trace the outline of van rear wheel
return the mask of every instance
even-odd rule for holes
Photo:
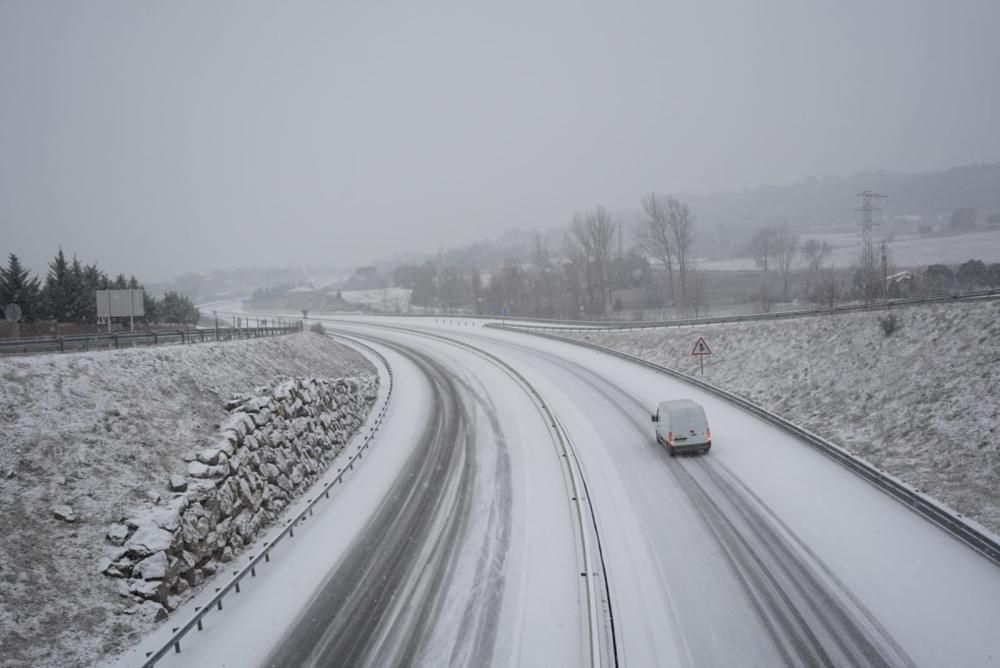
[[[673,447],[669,445],[667,445],[667,447],[670,457],[675,457],[676,453]]]

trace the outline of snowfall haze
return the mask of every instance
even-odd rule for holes
[[[566,225],[573,211],[602,203],[614,211],[636,208],[643,192],[719,192],[878,168],[911,172],[993,160],[1000,156],[998,4],[992,0],[793,3],[608,2],[579,4],[559,0],[545,3],[400,2],[270,3],[3,2],[0,9],[0,253],[17,252],[35,271],[43,269],[57,244],[87,260],[153,281],[212,267],[321,263],[354,266],[383,255],[464,243],[512,228],[552,228]]]

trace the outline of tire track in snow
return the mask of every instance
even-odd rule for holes
[[[588,549],[596,549],[599,563],[587,565],[587,570],[599,569],[588,576],[588,588],[586,614],[588,618],[590,661],[592,665],[619,664],[620,649],[618,645],[619,637],[615,629],[613,608],[597,521],[580,464],[564,430],[537,391],[520,373],[497,355],[464,341],[439,334],[390,325],[371,325],[382,330],[399,332],[412,336],[420,336],[444,342],[459,349],[465,349],[498,367],[521,387],[536,405],[537,409],[551,420],[551,433],[554,445],[563,451],[565,474],[574,479],[578,474],[581,479],[582,488],[578,493],[585,498],[579,499],[574,495],[573,502],[586,501],[586,513],[579,504],[575,507],[580,519],[581,542],[582,558],[586,564]],[[600,595],[596,594],[592,578],[600,576],[604,584]],[[586,527],[592,525],[594,533],[590,536]],[[573,492],[577,483],[573,483],[567,490]]]
[[[283,640],[264,664],[271,666],[324,666],[409,665],[415,662],[423,642],[438,617],[450,572],[468,527],[469,507],[476,474],[474,463],[475,427],[454,380],[443,365],[426,355],[386,343],[411,359],[424,373],[431,387],[434,410],[415,450],[380,507]],[[492,647],[495,625],[479,625],[475,644]]]
[[[673,461],[664,456],[663,465],[685,493],[714,538],[787,665],[808,666],[913,666],[913,662],[857,599],[840,584],[814,554],[795,547],[798,542],[786,527],[781,527],[793,540],[786,540],[774,526],[772,513],[759,498],[750,495],[724,478],[719,465],[709,459],[699,458],[689,467],[683,457]],[[571,374],[590,386],[631,423],[641,438],[648,438],[647,425],[635,416],[647,414],[646,406],[635,397],[596,374],[555,355],[517,344],[505,342],[501,344],[541,358]]]

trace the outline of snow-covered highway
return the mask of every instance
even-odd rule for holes
[[[302,533],[220,614],[207,617],[206,632],[188,637],[182,652],[156,665],[581,665],[590,662],[639,666],[868,665],[975,666],[1000,664],[1000,569],[893,499],[787,434],[718,398],[652,371],[588,349],[511,332],[425,319],[331,319],[324,324],[381,349],[396,370],[398,396],[370,456]],[[658,400],[690,396],[705,406],[714,435],[709,456],[671,458],[653,440],[649,414]],[[576,458],[586,483],[596,536],[581,535],[566,460]],[[512,367],[537,393],[573,443],[573,457],[562,457],[537,398],[493,357]],[[604,567],[581,574],[582,544],[596,550]],[[587,581],[598,582],[599,624],[591,624]],[[599,652],[589,651],[596,630]]]

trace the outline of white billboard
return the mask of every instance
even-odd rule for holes
[[[144,303],[143,296],[145,292],[141,289],[121,289],[117,290],[96,290],[97,317],[102,320],[112,317],[139,317],[144,316]]]

